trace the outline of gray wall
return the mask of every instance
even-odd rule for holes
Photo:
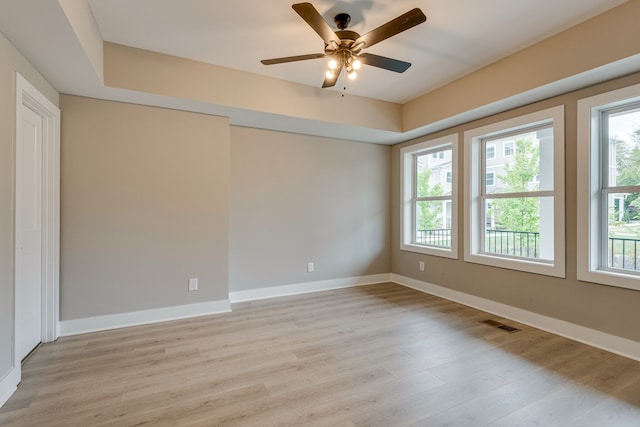
[[[633,340],[640,341],[640,292],[636,291],[578,281],[576,277],[576,226],[577,204],[576,194],[577,116],[577,100],[583,98],[622,87],[640,83],[640,73],[608,82],[443,131],[425,138],[394,146],[392,150],[392,224],[392,271],[401,275],[425,281],[459,291]],[[566,279],[562,279],[463,262],[464,233],[463,210],[463,192],[459,191],[459,237],[460,259],[454,260],[402,251],[400,247],[399,205],[400,201],[399,151],[401,147],[431,138],[458,132],[461,143],[459,153],[459,164],[463,165],[464,147],[463,131],[473,128],[557,105],[565,105],[566,201]],[[460,169],[459,183],[465,183],[466,171]],[[419,271],[418,264],[422,259],[426,265],[424,273]]]
[[[61,319],[65,320],[209,301],[228,299],[229,128],[227,119],[192,113],[64,95],[60,97],[62,110],[61,189]],[[189,277],[199,277],[199,291],[187,292],[187,286]]]
[[[61,319],[66,320],[228,298],[228,288],[239,290],[390,272],[390,147],[229,126],[226,119],[191,113],[63,95],[61,203]],[[200,278],[200,292],[186,292],[188,277]],[[315,263],[316,271],[308,274],[305,269],[309,260]]]
[[[272,286],[384,273],[390,272],[390,208],[389,199],[390,147],[370,144],[237,127],[231,127],[231,202],[230,289],[234,291]],[[315,262],[315,272],[307,273],[307,262]]]
[[[15,72],[17,71],[56,105],[58,105],[58,93],[45,80],[11,44],[0,32],[0,380],[11,370],[14,347],[13,337],[14,325],[14,315],[13,311],[14,301],[14,184],[15,162],[15,106],[16,102],[15,87]]]

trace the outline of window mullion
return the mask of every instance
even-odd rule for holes
[[[548,190],[550,191],[539,191],[521,192],[499,193],[493,193],[485,196],[490,199],[501,199],[524,198],[531,198],[550,197],[554,197],[554,191]]]
[[[451,200],[451,196],[450,195],[446,195],[444,196],[432,196],[416,197],[415,200],[418,201],[436,201]]]

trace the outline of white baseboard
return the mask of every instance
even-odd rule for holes
[[[613,335],[518,308],[457,291],[426,282],[391,273],[391,281],[398,284],[427,293],[453,301],[534,327],[561,336],[632,359],[640,361],[640,342],[635,341]]]
[[[380,283],[389,282],[391,277],[390,273],[335,279],[294,284],[260,288],[248,290],[230,292],[229,296],[232,303],[257,300],[322,291],[343,288]]]
[[[231,312],[229,299],[225,300],[213,301],[138,311],[107,315],[62,321],[60,323],[60,336],[67,336],[106,330],[174,320],[200,316]]]
[[[0,408],[6,403],[16,390],[18,385],[20,381],[20,366],[14,367],[0,380]]]

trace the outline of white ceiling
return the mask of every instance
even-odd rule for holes
[[[371,0],[313,0],[313,4],[334,29],[333,18],[337,13],[346,12],[352,16],[351,30],[363,34],[415,7],[421,8],[427,17],[427,22],[373,46],[369,52],[410,62],[413,66],[402,75],[372,67],[364,67],[355,82],[345,81],[348,93],[394,102],[403,103],[624,2],[620,0],[402,0],[391,1]],[[326,65],[323,59],[267,66],[260,64],[261,59],[323,52],[323,41],[291,8],[292,0],[232,0],[88,0],[104,40],[314,86],[321,86]],[[344,85],[340,84],[333,89],[341,90]]]
[[[269,66],[261,65],[260,59],[322,52],[323,42],[292,9],[289,0],[0,0],[0,30],[60,93],[180,109],[228,117],[230,124],[375,143],[393,144],[591,84],[638,70],[638,58],[633,58],[583,73],[419,128],[397,132],[288,116],[104,86],[99,72],[101,65],[91,60],[76,31],[81,30],[106,41],[183,57],[317,87],[322,83],[325,66],[323,59]],[[315,6],[330,24],[336,13],[345,12],[352,15],[351,29],[363,34],[415,7],[421,8],[427,17],[427,22],[373,46],[368,52],[411,62],[413,66],[404,75],[364,66],[356,81],[347,85],[347,93],[398,103],[406,102],[506,56],[625,2],[619,0],[313,0]],[[85,12],[80,28],[71,25],[69,13]]]

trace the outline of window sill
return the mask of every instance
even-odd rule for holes
[[[464,259],[467,263],[468,262],[507,269],[527,272],[536,274],[564,278],[566,277],[564,265],[560,266],[545,262],[532,260],[516,259],[507,258],[485,254],[472,254],[466,253]]]
[[[610,286],[640,291],[640,277],[632,274],[625,274],[620,272],[616,272],[603,270],[593,270],[589,271],[579,270],[577,277],[579,281],[588,282],[597,284]]]
[[[427,246],[412,244],[401,244],[400,250],[411,252],[423,254],[427,255],[436,256],[454,259],[458,259],[457,251],[451,248],[440,248],[433,246]]]

